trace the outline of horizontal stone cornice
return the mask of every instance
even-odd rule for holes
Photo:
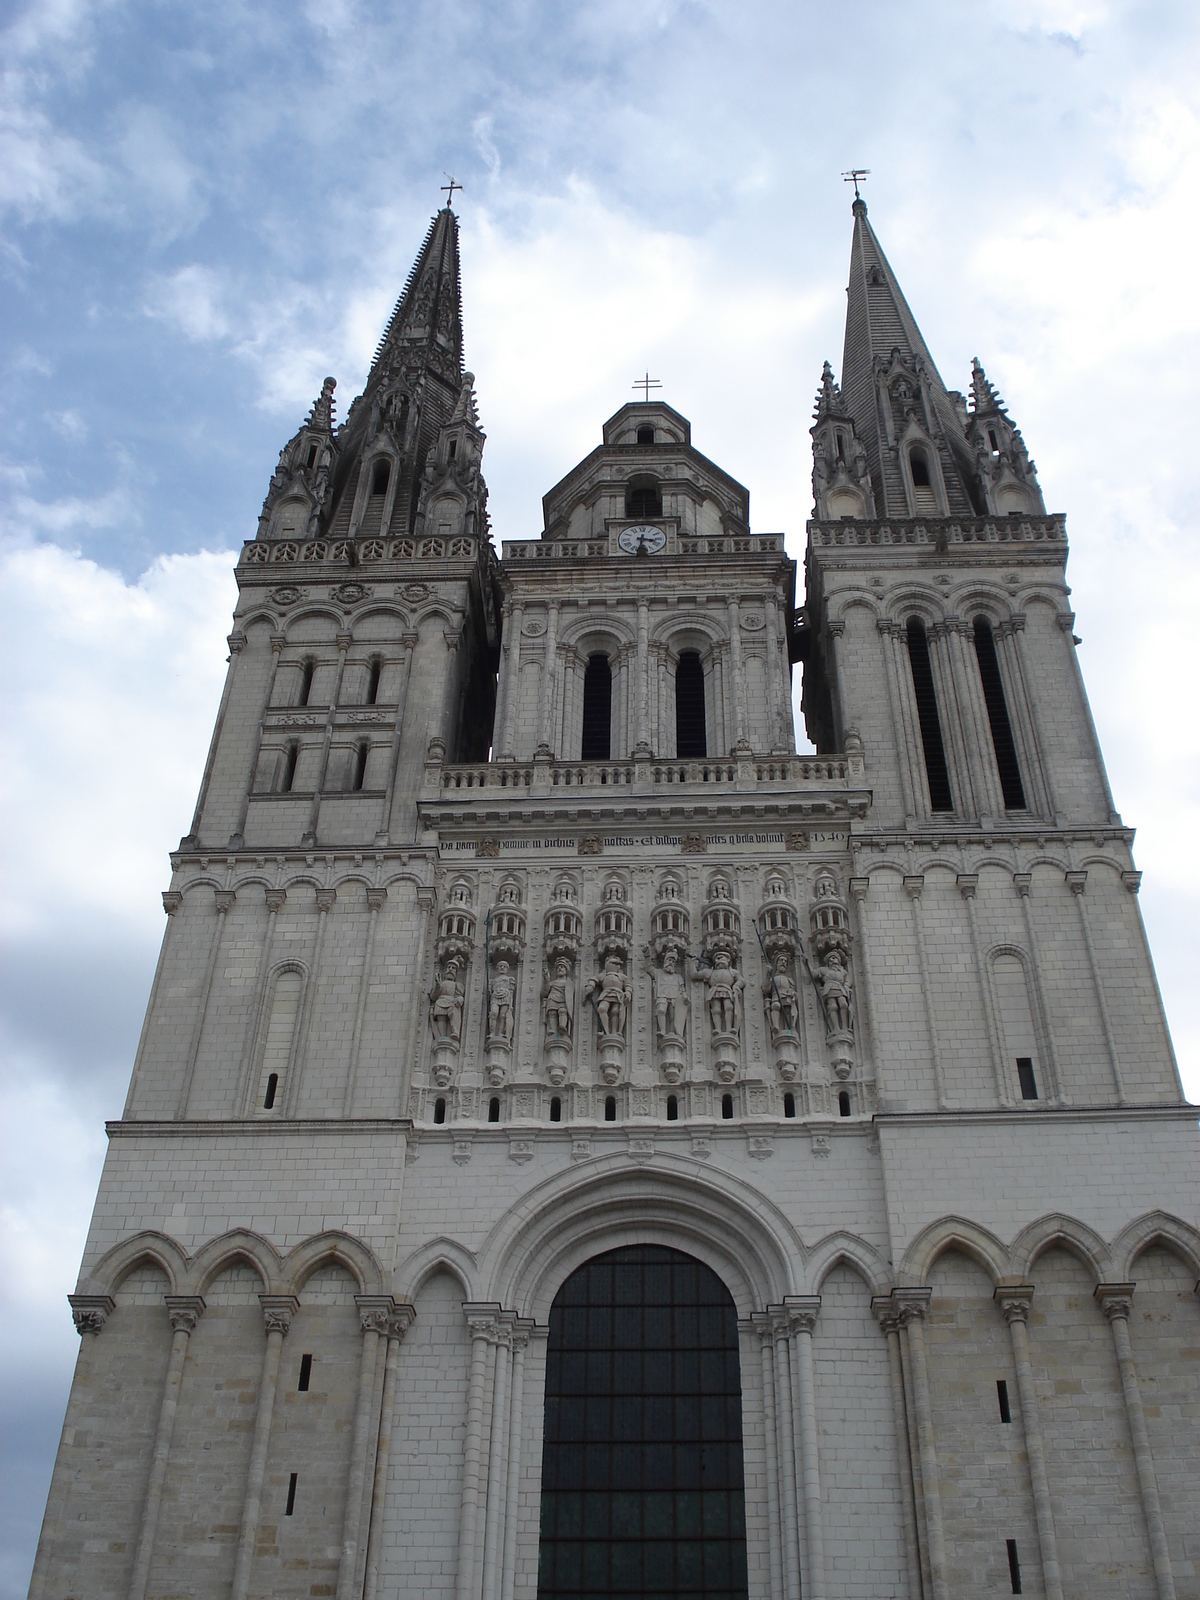
[[[360,1136],[410,1134],[414,1125],[411,1118],[298,1119],[292,1120],[262,1117],[253,1119],[224,1119],[181,1121],[153,1120],[110,1120],[104,1125],[109,1140],[142,1139],[251,1138],[277,1138],[288,1134],[308,1138],[323,1134],[341,1137],[351,1134]]]

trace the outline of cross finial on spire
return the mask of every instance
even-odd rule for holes
[[[453,174],[443,173],[449,180],[448,184],[441,186],[441,192],[446,192],[448,197],[446,203],[448,208],[452,206],[454,191],[463,192],[463,186],[458,184]]]
[[[644,403],[648,402],[650,389],[657,388],[662,386],[659,380],[649,378],[648,368],[643,378],[635,381],[631,386],[633,388],[643,388],[644,394]]]
[[[860,199],[859,181],[870,175],[870,169],[850,169],[842,173],[844,182],[852,182],[854,186],[854,194],[856,202]]]

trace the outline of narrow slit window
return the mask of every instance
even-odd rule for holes
[[[444,1124],[446,1120],[446,1102],[444,1098],[439,1097],[435,1102],[433,1120],[436,1125]]]
[[[315,662],[310,659],[303,663],[301,683],[298,704],[303,707],[308,705],[312,688],[315,666]]]
[[[549,1116],[551,1122],[556,1123],[561,1122],[562,1109],[560,1096],[553,1096],[550,1101]]]
[[[368,744],[364,741],[357,746],[353,760],[351,788],[354,792],[363,790],[368,752]]]
[[[1026,809],[1026,803],[1011,726],[1007,709],[992,628],[984,617],[976,617],[973,628],[974,644],[1006,811]]]
[[[295,742],[288,746],[286,753],[280,787],[282,793],[290,793],[294,782],[298,756],[298,746]]]
[[[303,1353],[301,1359],[298,1386],[298,1392],[309,1392],[313,1358],[311,1353]]]
[[[451,439],[448,443],[448,459],[452,460],[456,459],[457,449],[457,439]]]
[[[721,1106],[721,1115],[724,1120],[731,1120],[733,1117],[733,1098],[731,1094],[727,1093],[722,1095]]]
[[[1012,1594],[1022,1594],[1022,1586],[1017,1541],[1013,1539],[1007,1539],[1006,1544]]]
[[[1006,1380],[1000,1379],[996,1383],[1000,1421],[1004,1424],[1011,1424],[1011,1414],[1007,1383]]]
[[[277,1108],[290,1060],[295,1029],[300,1007],[302,984],[301,974],[294,970],[285,970],[279,974],[275,984],[264,1045],[260,1082],[260,1104],[265,1111]]]
[[[616,1101],[614,1096],[610,1095],[605,1098],[604,1111],[604,1120],[607,1122],[615,1122],[616,1118]]]
[[[612,678],[609,660],[604,654],[594,654],[589,657],[584,682],[583,724],[581,760],[608,761],[611,754],[611,714]]]
[[[906,631],[908,652],[916,702],[932,811],[953,811],[953,805],[925,628],[921,621],[914,617],[909,620]]]
[[[667,1097],[666,1115],[668,1121],[674,1121],[678,1120],[678,1099],[674,1094]]]
[[[263,1104],[264,1109],[270,1110],[274,1108],[278,1085],[278,1074],[273,1072],[268,1075]]]
[[[306,461],[306,466],[309,470],[315,465],[318,452],[317,444],[310,444]]]
[[[680,759],[704,759],[707,755],[705,713],[705,692],[703,668],[698,652],[689,650],[680,654],[676,674],[676,722],[677,754]]]
[[[794,1093],[789,1091],[785,1093],[783,1102],[784,1110],[784,1117],[787,1119],[794,1119],[796,1115],[796,1106]]]
[[[839,1115],[842,1117],[850,1117],[851,1113],[851,1104],[849,1092],[842,1090],[839,1094],[838,1098],[839,1108]]]
[[[492,1097],[489,1102],[488,1113],[488,1119],[489,1123],[498,1123],[500,1120],[500,1101],[498,1097]]]
[[[371,490],[372,496],[381,496],[386,494],[390,478],[390,462],[386,459],[380,459],[375,462],[372,475],[372,485]]]
[[[1022,1100],[1035,1101],[1039,1099],[1032,1058],[1026,1057],[1018,1057],[1016,1061]]]
[[[285,1516],[291,1517],[294,1513],[295,1502],[298,1478],[298,1474],[294,1472],[290,1474],[285,1511]]]
[[[366,703],[372,705],[377,703],[380,684],[382,662],[378,659],[374,659],[371,663],[367,690]]]
[[[931,488],[931,481],[929,463],[924,451],[918,447],[911,450],[909,458],[913,484],[915,488]]]

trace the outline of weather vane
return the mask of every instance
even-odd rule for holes
[[[870,175],[870,169],[851,169],[842,173],[843,181],[853,183],[856,201],[860,198],[859,187],[859,181]]]
[[[453,200],[453,195],[456,190],[462,192],[464,187],[458,184],[454,175],[445,173],[443,174],[449,178],[449,184],[441,186],[441,191],[448,194],[447,207],[451,207]]]
[[[635,389],[641,387],[644,392],[644,403],[648,402],[650,389],[657,388],[662,386],[659,380],[649,378],[648,368],[643,378],[636,381],[630,386]]]

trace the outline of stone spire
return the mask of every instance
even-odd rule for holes
[[[894,274],[868,220],[866,203],[858,197],[852,207],[854,219],[841,390],[866,456],[879,515],[891,517],[971,515],[984,508],[974,481],[974,464],[965,433],[966,409],[961,396],[948,393]]]
[[[972,358],[971,407],[967,421],[966,436],[974,454],[976,474],[988,511],[998,515],[1019,514],[1045,515],[1045,509],[1033,462],[1029,456],[1021,434],[1009,417],[1001,397],[988,379],[978,359]]]
[[[338,455],[338,447],[334,429],[334,377],[327,377],[304,423],[282,450],[259,517],[258,538],[311,538],[318,530],[329,499],[329,487]]]

